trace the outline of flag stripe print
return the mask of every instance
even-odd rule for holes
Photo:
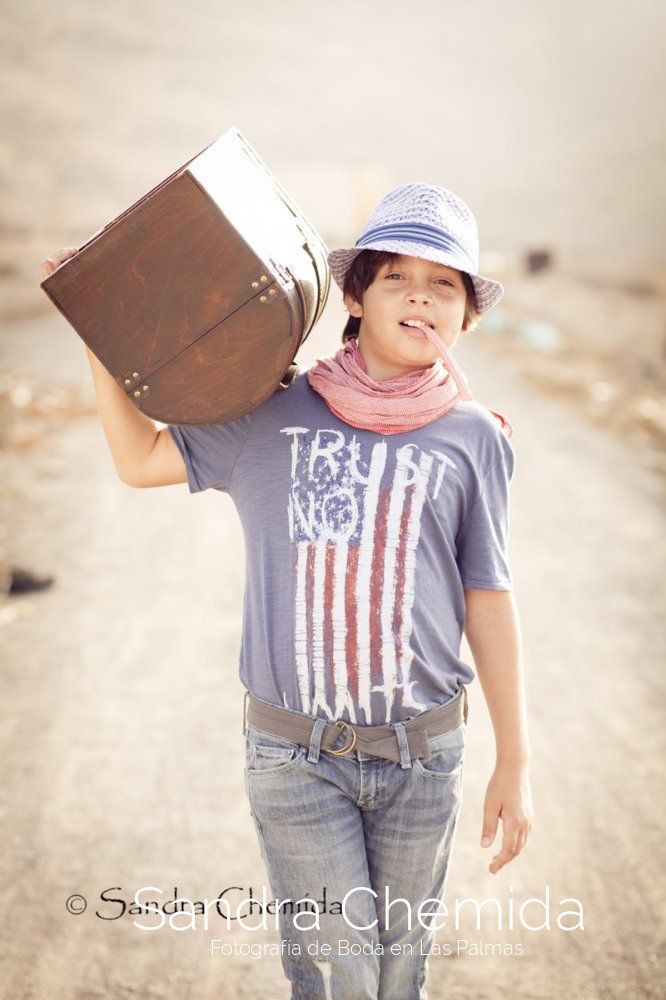
[[[382,720],[389,723],[397,696],[403,705],[421,711],[424,707],[417,701],[410,676],[412,661],[411,640],[415,591],[417,549],[433,456],[422,451],[414,462],[411,445],[397,449],[393,468],[387,476],[387,441],[375,442],[367,465],[362,464],[356,438],[344,448],[336,437],[337,448],[323,447],[320,431],[309,449],[304,443],[305,428],[284,428],[292,434],[292,489],[288,506],[290,529],[295,551],[294,646],[300,711],[313,715],[323,715],[332,720],[344,717],[356,724],[371,724],[373,713],[381,712]],[[371,697],[375,691],[380,694],[379,709]]]

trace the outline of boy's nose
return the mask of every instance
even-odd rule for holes
[[[430,293],[426,290],[419,290],[413,289],[408,292],[407,295],[408,300],[413,301],[431,301]]]

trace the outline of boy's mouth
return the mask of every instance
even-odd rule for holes
[[[400,322],[400,325],[404,328],[409,331],[409,333],[415,336],[426,338],[425,328],[427,328],[434,332],[434,327],[428,322],[422,319],[410,319],[412,318]]]

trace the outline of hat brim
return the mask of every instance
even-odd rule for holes
[[[354,259],[364,250],[368,249],[418,257],[463,271],[469,275],[474,287],[477,311],[484,314],[502,298],[505,289],[500,282],[480,275],[470,270],[456,256],[426,245],[392,240],[394,241],[379,242],[367,247],[342,248],[330,251],[327,258],[330,269],[336,283],[343,291],[346,274]]]

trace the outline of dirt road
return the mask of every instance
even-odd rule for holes
[[[267,883],[243,789],[240,725],[241,689],[236,676],[244,566],[241,526],[231,499],[213,492],[191,497],[185,486],[143,491],[128,489],[116,478],[97,416],[24,420],[22,425],[39,427],[35,444],[5,449],[1,501],[11,559],[58,577],[53,589],[0,605],[3,656],[0,778],[4,800],[2,874],[3,944],[0,997],[54,1000],[123,997],[279,1000],[288,996],[278,956],[211,955],[211,939],[235,946],[276,942],[275,930],[226,929],[219,918],[195,931],[140,930],[118,902],[101,902],[100,893],[129,901],[139,887],[155,886],[145,897],[164,902],[177,892],[194,900],[212,899],[226,886],[259,892]],[[494,759],[491,729],[478,683],[471,685],[471,726],[462,816],[447,897],[499,898],[506,920],[508,904],[551,894],[551,931],[498,930],[496,920],[439,931],[437,941],[522,945],[524,954],[439,956],[431,958],[429,985],[431,999],[639,998],[660,996],[658,961],[663,904],[660,766],[663,758],[663,550],[658,477],[638,465],[632,452],[553,400],[541,398],[505,363],[470,340],[458,352],[477,398],[506,412],[516,427],[511,547],[524,639],[532,740],[536,824],[523,855],[494,878],[486,871],[489,858],[479,846],[482,799]],[[58,316],[12,329],[2,340],[3,367],[17,371],[21,358],[26,379],[57,372],[92,402],[89,374],[81,344]],[[336,348],[338,304],[331,305],[299,359],[305,363]],[[565,933],[556,924],[565,896],[582,901],[585,930]],[[86,911],[69,915],[65,903],[74,893],[86,897]]]
[[[497,929],[497,920],[445,928],[438,942],[468,941],[463,954],[431,958],[430,1000],[634,1000],[664,996],[658,955],[664,939],[663,758],[664,684],[662,480],[621,436],[626,406],[655,424],[656,391],[663,383],[663,228],[656,224],[665,186],[655,165],[663,162],[663,11],[643,0],[626,10],[603,2],[422,4],[225,3],[117,0],[114,4],[24,2],[6,7],[2,37],[0,237],[0,419],[0,558],[57,578],[42,594],[0,600],[0,906],[0,1000],[237,1000],[284,1000],[289,993],[276,955],[211,955],[211,940],[255,946],[277,941],[275,930],[226,929],[219,917],[190,931],[138,929],[135,916],[99,894],[129,901],[141,886],[156,887],[142,897],[212,899],[229,886],[234,903],[267,883],[243,789],[238,669],[244,569],[240,522],[230,498],[212,492],[192,497],[185,486],[133,491],[117,479],[97,416],[85,351],[38,288],[38,260],[60,246],[79,244],[232,124],[242,129],[331,246],[347,244],[376,200],[394,185],[420,180],[443,184],[469,200],[480,223],[481,245],[507,285],[507,306],[553,323],[574,348],[552,357],[519,337],[517,349],[551,391],[591,393],[595,413],[614,422],[617,438],[523,380],[501,349],[485,352],[482,337],[461,345],[459,355],[477,398],[508,415],[517,430],[510,546],[523,628],[532,741],[535,826],[523,855],[494,878],[487,871],[490,855],[479,847],[482,803],[493,760],[492,732],[478,684],[470,688],[470,735],[462,813],[447,898],[500,899],[504,910],[550,891],[552,930]],[[344,314],[336,294],[299,358],[305,363],[336,348]],[[515,286],[524,251],[543,247],[554,252],[555,271]],[[583,902],[584,931],[564,932],[555,923],[565,896]],[[484,955],[484,945],[500,943],[524,954]],[[88,902],[79,916],[65,908],[77,893]]]

